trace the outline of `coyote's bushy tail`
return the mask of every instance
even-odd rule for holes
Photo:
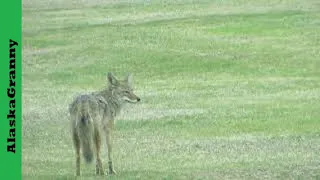
[[[94,157],[93,156],[93,138],[94,128],[92,123],[89,118],[89,116],[86,116],[82,115],[79,120],[78,124],[78,128],[79,138],[80,139],[83,156],[85,160],[86,163],[91,163]]]

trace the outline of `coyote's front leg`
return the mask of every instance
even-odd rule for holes
[[[109,120],[107,124],[107,127],[105,129],[107,145],[108,155],[108,162],[109,174],[117,174],[113,167],[112,154],[112,133],[114,121],[113,120]]]

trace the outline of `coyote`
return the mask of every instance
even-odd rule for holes
[[[88,163],[92,162],[95,155],[96,161],[96,175],[104,175],[102,164],[100,157],[101,137],[104,133],[106,140],[108,155],[108,162],[109,174],[117,174],[113,167],[112,156],[112,141],[111,134],[113,129],[115,116],[119,113],[122,106],[125,102],[135,103],[140,101],[140,98],[133,93],[132,84],[132,75],[130,74],[123,80],[117,80],[112,73],[108,73],[107,76],[108,86],[103,90],[89,94],[80,95],[76,97],[69,107],[72,125],[72,137],[76,153],[76,175],[80,176],[80,148],[86,162]]]

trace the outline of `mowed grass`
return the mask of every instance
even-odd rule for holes
[[[86,165],[82,162],[82,179],[286,179],[320,179],[320,3],[316,0],[259,0],[199,1],[183,0],[164,1],[160,0],[150,1],[135,0],[129,1],[65,1],[59,0],[53,1],[23,0],[23,179],[75,179],[75,155],[71,139],[69,118],[67,108],[73,97],[78,94],[103,89],[106,84],[106,73],[110,71],[122,78],[128,71],[134,74],[135,91],[143,101],[139,104],[126,106],[117,120],[114,135],[114,164],[117,176],[95,177],[94,165]],[[103,162],[106,169],[107,161],[106,150],[103,150]]]

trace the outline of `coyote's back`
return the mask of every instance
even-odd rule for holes
[[[76,150],[76,174],[80,176],[80,149],[86,162],[91,162],[96,157],[96,174],[104,174],[100,157],[101,137],[104,133],[108,151],[108,160],[109,172],[110,174],[115,173],[112,163],[112,143],[111,134],[114,124],[114,117],[120,112],[122,105],[126,102],[131,102],[133,103],[141,101],[133,92],[132,83],[132,75],[128,75],[124,80],[118,80],[109,72],[107,77],[108,81],[108,85],[104,90],[88,94],[84,94],[76,97],[69,107],[70,116],[71,116],[73,142]]]

